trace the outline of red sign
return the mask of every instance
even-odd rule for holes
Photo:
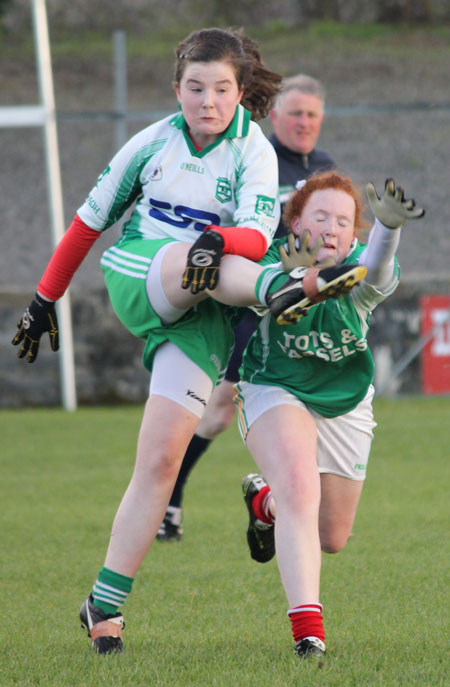
[[[429,339],[422,351],[422,382],[424,394],[441,394],[450,393],[450,296],[444,295],[426,295],[421,298],[421,332],[424,339]]]

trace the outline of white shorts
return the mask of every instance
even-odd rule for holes
[[[159,347],[155,354],[150,383],[150,395],[156,394],[174,401],[199,417],[202,417],[212,392],[213,384],[209,376],[192,360],[172,342],[166,342]]]
[[[260,385],[244,382],[240,382],[234,386],[237,393],[234,400],[238,407],[238,422],[241,435],[245,443],[248,432],[252,425],[264,412],[278,405],[292,405],[306,410],[315,421],[318,435],[317,462],[320,473],[329,473],[359,481],[365,479],[373,433],[376,423],[373,418],[372,403],[375,388],[371,385],[364,399],[350,412],[334,418],[325,418],[307,406],[295,396],[281,387]]]

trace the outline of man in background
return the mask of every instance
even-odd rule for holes
[[[270,140],[277,154],[279,167],[279,193],[282,206],[293,192],[298,181],[306,179],[316,172],[329,170],[335,166],[333,160],[324,152],[316,149],[324,117],[325,95],[324,87],[318,80],[306,75],[298,75],[285,79],[274,108],[269,112],[273,130]],[[239,369],[241,365],[243,352],[257,325],[258,316],[252,311],[248,310],[235,330],[235,346],[224,380],[213,392],[205,412],[187,449],[169,505],[157,536],[160,541],[174,541],[182,538],[182,503],[183,489],[191,470],[216,436],[229,427],[235,416],[236,408],[233,400],[235,383],[239,381]],[[287,234],[287,229],[281,221],[275,234],[277,238]]]
[[[295,189],[296,182],[309,177],[316,172],[329,170],[335,166],[333,161],[327,153],[316,149],[325,115],[325,89],[319,81],[307,75],[298,75],[285,79],[274,108],[270,113],[270,117],[274,133],[270,136],[270,140],[277,154],[279,167],[279,189],[281,205],[285,203]],[[280,237],[286,233],[286,229],[281,223],[275,236]]]

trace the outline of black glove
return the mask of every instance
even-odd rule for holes
[[[193,245],[189,251],[185,270],[183,275],[182,288],[187,289],[190,285],[192,294],[196,294],[206,289],[214,290],[219,280],[219,271],[220,261],[223,254],[224,240],[220,234],[212,230],[208,230],[203,232]]]
[[[21,344],[18,354],[18,358],[23,358],[28,354],[27,359],[28,363],[33,363],[36,359],[38,354],[40,339],[43,333],[49,332],[51,348],[54,352],[59,351],[59,340],[58,325],[55,307],[55,303],[47,301],[36,293],[30,305],[25,311],[22,317],[18,323],[18,331],[11,343],[15,345]]]

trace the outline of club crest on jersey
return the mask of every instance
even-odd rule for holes
[[[103,178],[108,174],[110,173],[111,169],[109,165],[105,168],[105,169],[99,176],[97,180],[96,186],[98,187],[98,186]]]
[[[268,197],[264,195],[257,195],[256,203],[255,206],[255,210],[256,214],[263,214],[270,217],[274,216],[275,199],[271,197]]]
[[[230,181],[226,178],[219,177],[217,180],[216,192],[215,195],[216,199],[223,203],[228,202],[232,200],[232,189]]]
[[[155,168],[150,176],[150,181],[157,181],[162,179],[162,169],[161,165],[156,168]]]

